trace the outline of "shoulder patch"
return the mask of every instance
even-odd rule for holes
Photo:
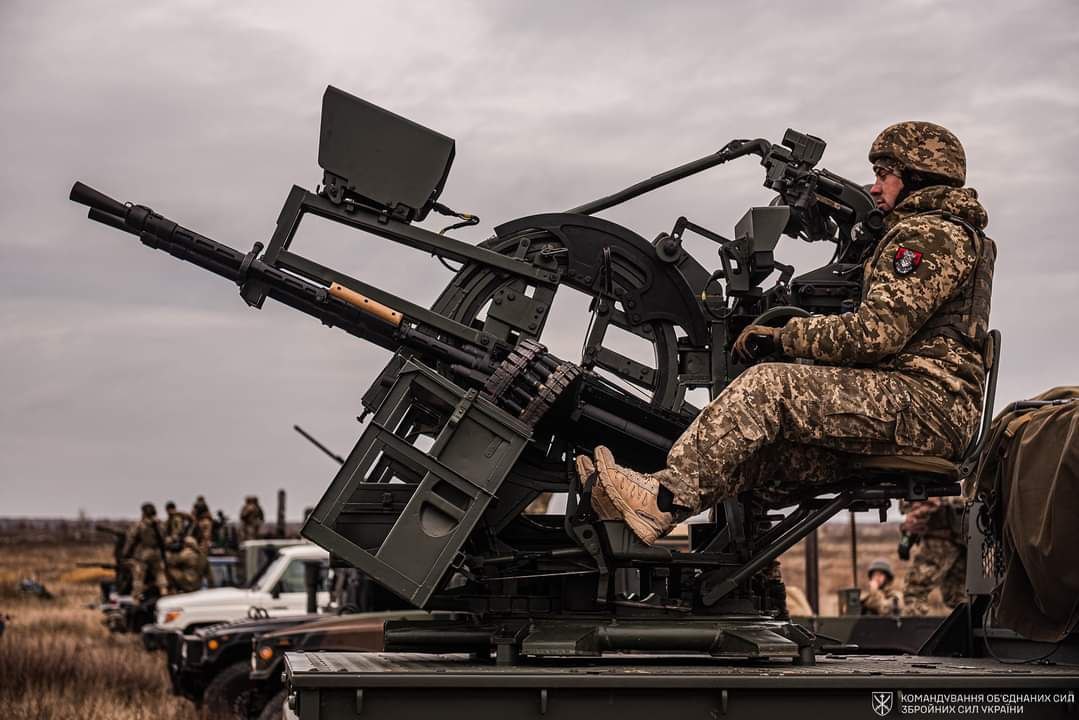
[[[922,253],[905,247],[900,246],[896,252],[893,263],[894,269],[897,275],[903,276],[911,274],[920,264],[922,260]]]

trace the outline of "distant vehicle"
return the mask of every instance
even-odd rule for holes
[[[448,619],[452,613],[430,613],[418,610],[398,610],[323,617],[299,624],[266,630],[255,639],[250,654],[248,682],[242,691],[244,704],[250,717],[279,716],[273,714],[283,706],[285,688],[282,681],[284,652],[291,651],[381,652],[384,648],[383,624],[389,620],[407,620],[416,621],[443,616]]]
[[[156,625],[144,629],[144,634],[158,635],[177,630],[189,633],[200,627],[245,618],[253,609],[270,617],[301,615],[307,613],[307,596],[305,582],[305,563],[317,561],[328,567],[329,556],[326,550],[305,542],[280,548],[275,559],[254,576],[244,588],[213,588],[161,598],[156,603]],[[327,573],[321,573],[316,603],[320,607],[329,604],[330,595],[326,588]]]
[[[316,613],[240,620],[204,627],[186,635],[177,629],[162,637],[160,645],[166,652],[169,675],[173,693],[186,698],[198,705],[205,703],[211,714],[226,714],[234,710],[233,704],[246,702],[240,696],[248,684],[252,641],[263,634],[276,630],[284,629],[322,617]]]
[[[114,582],[104,581],[101,585],[101,599],[100,608],[104,616],[103,622],[110,631],[120,633],[130,633],[139,632],[143,626],[155,620],[155,609],[158,598],[154,589],[148,588],[148,598],[141,604],[136,604],[129,592],[124,594],[117,592]],[[210,575],[213,587],[234,587],[242,584],[243,568],[237,556],[209,556]]]
[[[176,631],[163,640],[173,692],[201,706],[212,717],[224,716],[255,717],[263,710],[270,698],[282,689],[280,677],[284,649],[335,649],[357,651],[374,651],[383,649],[383,623],[387,620],[428,618],[428,613],[421,611],[390,611],[341,615],[301,615],[251,619],[208,626],[186,635]],[[253,642],[261,650],[264,637],[273,638],[270,645],[275,651],[258,650],[252,655]]]

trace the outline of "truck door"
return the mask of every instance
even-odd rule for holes
[[[307,597],[305,583],[305,559],[296,559],[290,560],[275,587],[275,596],[268,608],[273,614],[302,614],[306,612]],[[328,562],[323,561],[323,571],[320,575],[318,590],[318,604],[321,608],[329,603],[329,594],[327,588],[327,572]]]

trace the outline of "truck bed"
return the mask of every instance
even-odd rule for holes
[[[436,717],[440,720],[525,717],[605,719],[753,717],[758,720],[788,713],[795,717],[822,710],[829,712],[828,720],[843,717],[872,717],[873,693],[890,694],[897,714],[904,707],[923,718],[937,715],[914,703],[945,706],[953,700],[973,701],[974,710],[943,710],[940,716],[960,714],[977,717],[996,714],[989,709],[1015,699],[1023,708],[999,713],[1039,717],[1077,717],[1074,696],[1079,687],[1079,667],[1055,665],[1012,665],[981,659],[898,656],[818,656],[817,665],[803,666],[774,662],[750,664],[691,657],[623,656],[589,660],[562,660],[503,666],[475,661],[460,655],[330,653],[286,654],[287,679],[296,695],[294,713],[302,720],[331,720],[348,717]]]

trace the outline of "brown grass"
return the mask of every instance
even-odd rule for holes
[[[111,548],[107,545],[76,546],[41,543],[6,548],[0,555],[0,613],[12,616],[0,641],[0,707],[5,720],[57,720],[77,717],[81,720],[194,720],[198,715],[191,703],[170,694],[163,655],[146,653],[137,636],[110,634],[102,625],[100,612],[90,607],[98,597],[99,569],[75,569],[76,561],[108,562]],[[22,577],[35,577],[56,596],[52,601],[19,595],[14,586]]]
[[[83,567],[70,570],[60,575],[59,582],[71,585],[85,584],[96,585],[104,581],[110,581],[114,575],[113,571],[104,568],[96,567]]]

